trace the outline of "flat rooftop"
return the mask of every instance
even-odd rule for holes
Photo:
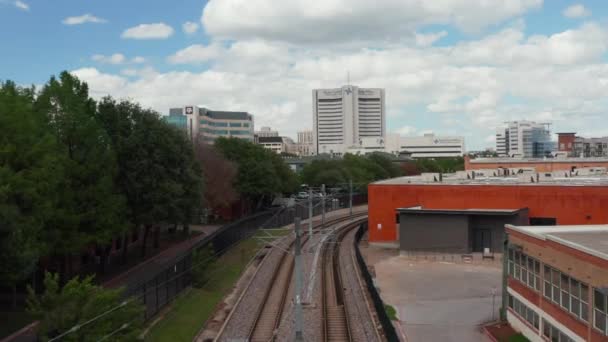
[[[483,209],[479,208],[465,209],[428,209],[419,207],[398,208],[396,209],[399,213],[420,214],[424,215],[426,214],[463,215],[478,215],[501,216],[509,216],[517,214],[521,211],[526,210],[525,208],[515,209]]]
[[[496,158],[480,158],[470,159],[469,162],[473,164],[477,163],[481,164],[486,163],[532,163],[530,164],[539,163],[592,163],[603,162],[608,163],[608,158],[593,157],[585,158],[519,158],[500,157]]]
[[[608,225],[569,225],[547,226],[519,226],[507,225],[507,228],[530,236],[542,240],[550,240],[597,257],[608,260]]]
[[[504,177],[500,176],[494,177],[478,177],[474,179],[464,179],[458,178],[453,174],[444,174],[441,181],[433,181],[426,179],[421,175],[417,176],[409,176],[399,177],[373,182],[372,185],[406,185],[410,184],[415,185],[483,185],[516,186],[608,186],[608,175],[586,176],[560,177],[554,177],[550,179],[544,179],[534,183],[524,181],[517,177],[512,176]]]

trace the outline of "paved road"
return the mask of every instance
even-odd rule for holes
[[[421,262],[412,262],[398,256],[394,256],[376,263],[375,267],[378,284],[384,301],[394,306],[398,311],[402,328],[407,338],[407,342],[428,341],[454,342],[481,341],[491,341],[479,330],[479,325],[492,319],[492,288],[497,288],[495,300],[495,313],[497,317],[500,304],[500,295],[501,271],[497,267],[476,265]]]

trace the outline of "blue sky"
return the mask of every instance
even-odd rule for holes
[[[385,0],[372,7],[366,0],[303,1],[241,0],[182,1],[0,0],[0,38],[4,46],[0,68],[0,80],[11,79],[20,84],[42,84],[52,75],[66,69],[89,82],[93,96],[111,95],[120,98],[129,98],[162,112],[173,106],[199,104],[218,109],[251,111],[256,117],[256,126],[270,125],[293,137],[297,130],[311,126],[311,90],[315,87],[340,87],[350,70],[352,83],[360,86],[387,88],[387,130],[406,135],[432,131],[438,134],[464,134],[469,150],[492,146],[493,129],[504,120],[533,119],[553,122],[555,130],[577,131],[589,135],[608,135],[605,93],[608,89],[608,66],[605,59],[608,46],[608,6],[605,1],[525,0],[497,0],[494,6],[486,7],[481,0],[448,0],[438,9],[410,0]],[[69,17],[81,17],[87,14],[101,21],[69,25],[62,23]],[[181,28],[186,21],[198,25],[196,32],[187,33]],[[143,26],[128,38],[123,37],[128,29],[150,24],[163,24],[159,27]]]

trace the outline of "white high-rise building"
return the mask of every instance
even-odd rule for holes
[[[463,136],[438,136],[432,133],[427,133],[422,136],[408,137],[401,137],[400,142],[401,152],[405,152],[411,155],[412,158],[431,158],[454,157],[464,156],[465,150],[465,141]]]
[[[261,127],[259,131],[255,131],[254,134],[259,137],[278,137],[279,135],[278,131],[272,129],[271,127],[264,126],[262,127]]]
[[[538,158],[550,155],[554,148],[555,143],[551,141],[550,123],[538,123],[531,121],[513,121],[506,122],[504,127],[497,128],[496,139],[496,149],[499,156],[504,156],[520,158]]]
[[[384,146],[386,133],[385,108],[385,90],[378,88],[359,88],[355,86],[348,85],[335,89],[313,89],[313,119],[314,123],[313,136],[314,140],[313,149],[317,154],[326,153],[341,155],[350,149],[367,150],[365,149],[376,150]]]

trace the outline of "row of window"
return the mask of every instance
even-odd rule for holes
[[[597,288],[594,291],[594,327],[599,330],[605,335],[608,335],[608,297],[606,293],[600,292]]]
[[[250,124],[247,122],[242,122],[244,123],[238,122],[217,122],[209,121],[204,119],[200,119],[200,124],[205,124],[212,127],[249,127]]]
[[[560,330],[554,326],[544,319],[542,320],[543,328],[543,336],[547,338],[549,341],[554,342],[574,342],[574,340],[573,339],[569,337]]]
[[[512,277],[520,281],[529,287],[539,292],[541,288],[540,273],[540,262],[537,260],[519,251],[510,248],[508,258],[508,274]]]
[[[201,130],[205,133],[207,133],[217,135],[250,135],[251,133],[250,131],[244,130],[220,130],[208,128],[202,128]]]
[[[540,331],[539,326],[540,328],[539,315],[535,311],[511,295],[508,295],[508,305],[520,318],[526,321],[537,330]],[[569,337],[557,328],[544,319],[542,319],[542,332],[544,337],[553,342],[573,342],[574,340]]]
[[[545,264],[544,269],[544,296],[556,304],[561,306],[565,311],[569,312],[578,318],[586,322],[588,321],[588,294],[589,289],[588,285],[557,270]]]
[[[538,330],[539,328],[539,315],[535,311],[530,308],[513,296],[509,294],[508,299],[508,304],[509,308],[513,309],[514,312],[524,320],[528,322],[531,325]]]
[[[549,300],[560,306],[566,311],[578,318],[586,322],[588,321],[588,294],[589,286],[545,264],[543,268],[544,274],[544,282],[543,295]],[[539,261],[521,252],[510,248],[508,255],[508,274],[513,278],[518,280],[527,286],[541,293],[540,263]],[[601,319],[606,326],[606,319]],[[606,329],[597,328],[603,331]]]

